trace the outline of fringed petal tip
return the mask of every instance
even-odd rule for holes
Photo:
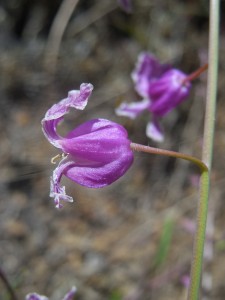
[[[146,135],[150,138],[156,142],[160,142],[160,143],[164,141],[164,136],[163,132],[158,123],[159,122],[150,122],[147,124],[146,131]]]
[[[59,179],[54,176],[54,172],[53,175],[50,179],[50,195],[48,195],[52,198],[54,198],[55,207],[58,209],[60,209],[64,206],[61,203],[61,201],[68,202],[73,202],[73,198],[72,197],[67,195],[65,190],[65,186],[60,186],[59,181]]]
[[[125,116],[131,118],[129,119],[134,119],[139,115],[145,110],[149,107],[150,103],[149,99],[143,99],[142,101],[129,103],[123,102],[115,111],[115,113],[119,116]]]
[[[83,110],[86,106],[88,102],[88,99],[91,94],[93,89],[93,85],[89,83],[82,83],[80,86],[80,90],[73,90],[69,91],[66,105],[67,105],[70,107],[72,107],[79,110]]]
[[[80,86],[80,90],[72,90],[68,92],[68,97],[62,100],[55,104],[46,112],[45,117],[42,121],[42,125],[45,122],[52,120],[56,120],[64,116],[69,110],[72,107],[76,109],[83,110],[86,106],[93,89],[93,85],[89,83],[82,83]]]
[[[73,90],[68,93],[68,97],[53,105],[46,113],[44,118],[41,123],[42,123],[42,129],[46,138],[56,147],[60,149],[60,145],[59,141],[62,137],[59,136],[57,132],[57,127],[60,122],[64,119],[64,115],[69,112],[70,108],[74,108],[79,110],[83,110],[86,106],[89,98],[93,89],[93,85],[89,83],[84,83],[80,85],[80,90]]]

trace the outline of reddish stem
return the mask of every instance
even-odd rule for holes
[[[195,79],[206,70],[208,69],[208,63],[204,65],[189,75],[183,80],[183,84],[186,84],[184,83],[189,82]]]
[[[131,143],[130,146],[132,150],[136,151],[143,152],[151,154],[155,154],[170,157],[180,158],[182,159],[193,163],[199,167],[202,172],[204,172],[208,170],[207,166],[200,160],[197,158],[190,155],[178,152],[168,150],[157,148],[152,147],[134,143]]]

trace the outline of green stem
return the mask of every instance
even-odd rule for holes
[[[210,22],[209,45],[209,66],[208,71],[207,90],[206,107],[205,122],[203,142],[203,148],[202,159],[208,166],[211,170],[211,165],[213,150],[214,130],[215,124],[216,104],[217,88],[218,66],[219,29],[219,6],[220,0],[210,0]]]
[[[218,51],[219,29],[219,0],[210,0],[210,21],[209,44],[209,66],[207,90],[205,121],[203,140],[202,160],[208,167],[208,172],[203,172],[201,176],[200,185],[200,194],[197,215],[197,226],[194,241],[193,255],[191,269],[191,280],[188,295],[188,300],[195,300],[199,299],[199,291],[201,280],[202,267],[205,236],[208,206],[209,191],[210,183],[209,179],[211,168],[212,157],[213,151],[214,129],[216,106],[217,79],[218,67]]]
[[[188,300],[195,300],[199,299],[199,290],[200,286],[202,269],[203,255],[205,239],[206,226],[207,218],[208,206],[209,184],[210,184],[209,179],[209,171],[205,171],[207,172],[202,172],[200,180],[200,190],[199,201],[197,211],[197,222],[194,243],[192,260],[191,269],[191,277],[189,289],[188,294]]]

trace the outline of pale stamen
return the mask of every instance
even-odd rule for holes
[[[56,164],[57,162],[56,161],[60,159],[62,159],[66,157],[67,157],[68,154],[62,153],[63,154],[58,154],[52,158],[51,157],[51,162],[52,164]]]

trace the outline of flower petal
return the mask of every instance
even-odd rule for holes
[[[134,82],[136,91],[138,92],[138,94],[145,98],[149,98],[149,89],[152,82],[153,82],[160,77],[160,76],[171,68],[168,64],[160,64],[160,63],[152,54],[147,52],[143,52],[138,56],[138,60],[135,69],[132,73],[131,76]]]
[[[172,69],[164,74],[161,78],[152,84],[150,88],[150,95],[152,102],[149,108],[150,111],[156,115],[163,116],[173,109],[188,97],[190,90],[191,86],[191,82],[184,82],[187,76],[182,72],[176,69]]]
[[[159,124],[155,119],[153,122],[149,122],[147,125],[146,130],[146,135],[153,140],[157,142],[163,142],[164,138],[164,135],[162,130],[159,125]]]
[[[48,300],[48,298],[44,296],[40,295],[36,293],[31,293],[26,296],[26,300]],[[66,294],[62,300],[73,300],[74,298],[74,296],[77,290],[75,286],[73,287],[72,287],[70,291]]]
[[[150,104],[150,102],[148,99],[144,99],[141,101],[137,102],[127,103],[125,102],[120,105],[115,111],[118,116],[124,116],[134,119],[139,115],[146,109],[149,108]]]
[[[75,286],[73,287],[72,287],[70,291],[67,293],[63,299],[64,300],[73,300],[74,298],[74,296],[77,290]]]
[[[108,120],[102,119],[95,119],[86,122],[76,128],[67,135],[68,136],[61,141],[61,146],[64,152],[70,154],[73,158],[73,160],[80,164],[87,165],[85,164],[108,163],[113,160],[117,160],[124,152],[128,155],[132,152],[130,149],[130,141],[128,138],[127,132],[124,127],[114,122]]]
[[[59,141],[62,137],[58,135],[56,129],[59,122],[63,120],[64,116],[64,115],[68,113],[71,107],[76,109],[83,110],[87,104],[89,96],[90,96],[93,89],[93,88],[92,84],[83,83],[80,87],[80,90],[74,90],[69,92],[67,98],[62,100],[58,103],[52,106],[47,112],[44,119],[42,121],[42,128],[45,135],[49,142],[53,144],[55,147],[60,148],[60,144]]]
[[[54,198],[55,207],[59,209],[63,207],[62,206],[61,201],[68,202],[73,202],[73,198],[72,197],[67,195],[65,191],[65,186],[60,186],[60,181],[62,176],[65,172],[65,170],[75,164],[74,163],[74,162],[67,161],[67,159],[65,158],[61,160],[59,164],[53,172],[53,176],[50,179],[50,197]]]
[[[93,85],[89,83],[84,83],[80,85],[80,91],[74,90],[73,90],[68,93],[67,104],[68,106],[79,110],[83,110],[86,106],[88,102],[88,100],[91,94],[93,89]]]
[[[65,153],[70,153],[66,160],[74,161],[74,166],[71,166],[64,171],[63,172],[65,176],[78,183],[89,187],[98,188],[110,184],[122,176],[127,170],[133,162],[133,153],[130,147],[130,141],[127,136],[127,132],[120,124],[103,119],[94,119],[83,124],[76,128],[68,134],[68,137],[63,139],[61,143],[62,148]]]
[[[31,293],[27,295],[25,299],[28,300],[48,300],[48,298],[44,296],[40,295],[36,293]]]
[[[107,164],[97,164],[92,166],[90,165],[84,166],[86,165],[76,165],[68,169],[67,170],[64,175],[74,181],[81,185],[91,188],[100,188],[109,185],[124,175],[131,165],[133,161],[133,154],[127,155],[126,154],[121,156],[116,160],[114,160]]]

